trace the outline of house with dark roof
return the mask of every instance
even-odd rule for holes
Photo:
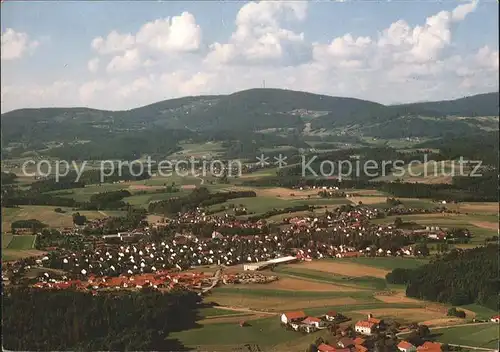
[[[339,340],[337,344],[341,347],[344,348],[349,348],[354,347],[355,343],[351,338],[345,337]]]
[[[325,319],[329,321],[334,321],[338,316],[338,312],[334,311],[330,311],[325,314]]]

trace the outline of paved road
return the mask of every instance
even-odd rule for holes
[[[205,288],[202,289],[202,293],[206,293],[218,285],[219,281],[221,280],[223,268],[221,267],[219,267],[217,271],[215,273],[212,280],[212,284],[209,287]]]

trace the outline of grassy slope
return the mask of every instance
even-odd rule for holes
[[[26,206],[28,205],[17,208],[2,208],[2,232],[10,232],[12,222],[19,220],[23,220],[36,219],[52,227],[56,228],[69,227],[73,226],[72,215],[74,211],[70,208],[66,208],[62,207],[62,209],[66,211],[65,213],[56,213],[54,210],[57,206]],[[96,211],[78,211],[83,215],[87,216],[88,219],[104,218],[104,215]]]
[[[383,269],[392,270],[396,268],[414,269],[429,262],[427,259],[390,257],[383,257],[375,258],[362,257],[358,258],[347,258],[337,259],[341,262],[351,262]]]
[[[10,249],[17,250],[21,250],[32,249],[36,236],[28,235],[17,235],[12,238],[7,248]]]
[[[447,343],[486,348],[497,348],[499,341],[499,328],[498,324],[492,323],[493,324],[469,326],[452,327],[444,329],[438,329],[432,332],[438,334],[437,341]]]

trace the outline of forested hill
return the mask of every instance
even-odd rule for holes
[[[388,106],[364,100],[344,97],[334,97],[303,92],[278,89],[251,89],[227,95],[187,97],[159,102],[127,111],[111,111],[83,108],[48,108],[15,110],[2,115],[2,129],[4,146],[10,142],[31,141],[35,138],[42,140],[59,140],[61,136],[92,140],[94,136],[140,129],[184,129],[194,131],[218,131],[222,130],[245,131],[258,131],[272,128],[291,129],[301,133],[305,128],[315,130],[331,130],[354,127],[353,132],[358,134],[392,138],[419,136],[439,137],[442,131],[459,131],[454,134],[465,134],[484,129],[492,129],[497,121],[475,119],[484,116],[498,116],[498,93],[482,94],[450,101],[408,104]]]
[[[402,107],[407,107],[423,111],[431,112],[437,116],[446,116],[450,115],[457,116],[467,116],[471,117],[478,116],[498,116],[499,108],[499,93],[488,93],[486,94],[480,94],[453,100],[431,102],[427,102],[399,105]]]
[[[473,303],[477,303],[496,311],[499,307],[500,281],[498,275],[498,255],[499,245],[490,245],[469,250],[455,249],[440,259],[416,269],[396,269],[386,277],[390,283],[407,283],[406,296],[422,299],[447,303],[458,306]]]

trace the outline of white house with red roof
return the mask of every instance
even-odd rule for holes
[[[495,315],[497,316],[492,316],[490,320],[491,322],[500,323],[500,315]]]
[[[302,311],[293,311],[295,312],[290,312],[282,313],[280,319],[282,323],[287,324],[291,323],[291,322],[305,319],[307,317],[305,313]]]
[[[355,328],[354,326],[356,332],[365,335],[372,335],[376,327],[376,324],[372,322],[368,321],[359,321],[355,324]]]
[[[323,323],[319,318],[313,317],[308,317],[303,320],[302,319],[302,324],[304,324],[314,326],[317,328],[321,328],[319,327],[323,326]]]
[[[416,347],[410,343],[404,340],[397,345],[398,350],[402,352],[414,352],[416,351]]]

